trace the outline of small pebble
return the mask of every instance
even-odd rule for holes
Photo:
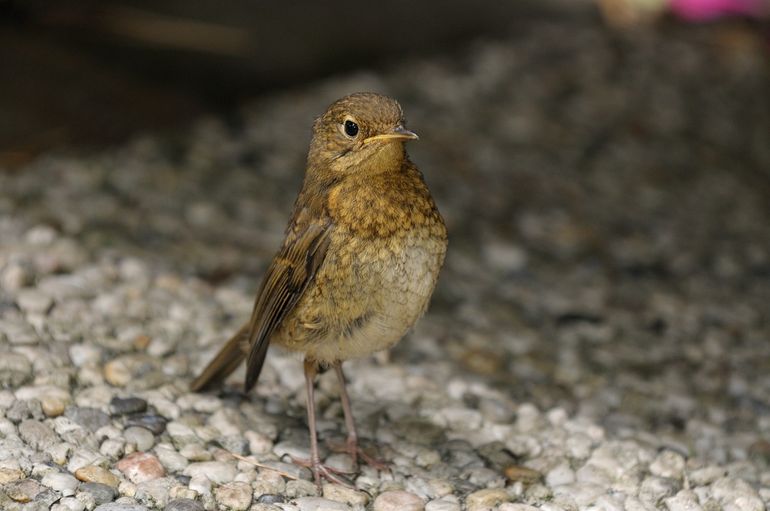
[[[657,456],[650,466],[650,471],[653,475],[666,478],[681,479],[683,475],[685,467],[685,460],[683,456],[673,451],[668,450],[664,450]]]
[[[85,407],[77,407],[73,406],[66,409],[65,416],[74,422],[93,432],[95,432],[101,428],[110,424],[111,424],[111,419],[107,414],[95,408]]]
[[[212,483],[219,484],[224,484],[232,481],[237,474],[237,470],[233,464],[217,461],[210,461],[206,462],[198,462],[189,464],[184,470],[184,474],[194,478],[197,476],[206,476]]]
[[[0,387],[5,387],[16,388],[27,382],[32,376],[32,365],[27,357],[13,352],[2,352],[0,355]]]
[[[44,450],[52,446],[58,441],[58,437],[48,425],[42,422],[35,420],[24,420],[18,425],[19,434],[26,443],[36,450]]]
[[[124,439],[117,439],[119,438],[112,439],[108,438],[101,444],[100,449],[100,453],[113,459],[117,459],[122,457],[125,453],[125,445],[126,443]]]
[[[167,419],[158,415],[131,415],[126,420],[126,427],[140,427],[148,430],[155,435],[160,435],[166,430]]]
[[[80,483],[75,477],[69,474],[65,473],[50,472],[42,478],[41,483],[55,491],[59,492],[64,496],[70,496],[74,495]]]
[[[80,500],[74,497],[64,497],[59,500],[58,504],[54,505],[51,509],[51,511],[86,511],[86,504]]]
[[[14,468],[8,468],[0,467],[0,485],[19,480],[25,477],[25,474],[22,470]]]
[[[659,505],[664,499],[673,495],[679,490],[679,484],[673,479],[654,476],[648,476],[643,480],[639,490],[639,497],[642,501],[652,505]]]
[[[52,298],[36,289],[32,288],[27,288],[19,291],[16,296],[17,303],[22,310],[28,314],[43,313],[47,312],[53,304]]]
[[[201,443],[196,442],[194,443],[189,443],[184,445],[179,448],[179,453],[188,460],[194,462],[205,462],[210,461],[213,457],[212,453],[207,450]]]
[[[113,486],[96,482],[86,482],[80,485],[79,490],[81,492],[87,493],[92,497],[94,502],[98,505],[111,502],[116,498],[117,494],[116,490],[117,484]]]
[[[188,466],[189,461],[170,446],[164,446],[158,445],[155,450],[155,453],[161,463],[170,473],[181,472]]]
[[[99,466],[90,465],[78,469],[75,473],[76,478],[82,481],[87,482],[100,483],[115,488],[117,488],[120,481],[117,476],[116,476],[109,471]]]
[[[310,481],[302,479],[290,480],[285,484],[285,493],[288,498],[293,498],[313,496],[318,496],[318,490],[315,484]]]
[[[94,511],[150,511],[147,507],[143,505],[132,503],[123,503],[113,502],[111,503],[101,504],[94,509]]]
[[[114,397],[110,402],[110,412],[114,415],[125,415],[129,414],[142,413],[147,410],[147,401],[143,399],[135,397],[122,398]]]
[[[249,483],[235,481],[218,486],[214,491],[215,498],[220,505],[235,511],[245,511],[251,506],[252,500],[252,489]]]
[[[191,499],[179,498],[180,499],[175,499],[168,502],[164,510],[165,511],[205,511],[204,507],[201,503]]]
[[[194,491],[202,495],[209,495],[211,492],[211,482],[205,475],[201,474],[196,474],[190,478],[188,485],[189,489]]]
[[[404,491],[387,491],[377,496],[374,502],[373,511],[423,511],[425,504],[421,498],[412,493]]]
[[[665,505],[668,511],[703,511],[697,496],[693,491],[687,490],[681,490],[675,495],[664,500]]]
[[[516,481],[520,481],[525,484],[530,484],[538,481],[542,479],[542,474],[539,472],[530,468],[518,465],[510,465],[504,469],[505,477],[514,482]]]
[[[261,455],[272,451],[273,447],[273,442],[265,435],[255,431],[249,430],[244,432],[244,437],[248,441],[250,454]]]
[[[364,492],[359,491],[336,484],[323,484],[323,498],[339,502],[343,502],[355,506],[365,506],[369,500],[369,495]]]
[[[257,500],[258,503],[263,504],[277,504],[284,503],[286,499],[282,495],[274,494],[262,494]]]
[[[125,442],[135,444],[137,451],[148,451],[154,446],[155,439],[152,433],[148,430],[141,427],[128,427],[124,432]]]
[[[161,463],[159,462],[157,457],[150,453],[142,452],[136,452],[125,457],[116,464],[116,468],[122,472],[132,482],[136,484],[152,480],[161,477],[165,476],[165,471]]]
[[[294,504],[298,507],[299,511],[349,511],[352,509],[346,503],[340,502],[319,497],[302,497],[294,500]]]
[[[429,501],[425,506],[425,511],[460,511],[461,507],[460,504],[456,498],[442,497],[444,498]]]
[[[44,486],[32,479],[24,479],[5,484],[2,491],[11,499],[20,503],[26,503],[35,499],[40,493],[44,491]]]
[[[505,490],[497,488],[489,488],[476,491],[468,495],[465,502],[468,511],[483,511],[497,506],[510,500],[510,496]]]

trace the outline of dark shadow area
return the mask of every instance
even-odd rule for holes
[[[383,5],[357,2],[251,2],[232,0],[225,2],[153,2],[136,0],[132,1],[0,2],[0,60],[4,79],[0,83],[0,166],[16,166],[48,148],[98,147],[123,140],[134,132],[182,126],[204,112],[231,110],[248,97],[348,70],[376,66],[411,57],[461,47],[473,38],[505,35],[520,20],[573,14],[590,15],[585,9],[555,9],[552,3],[480,1],[470,9],[465,1],[419,2],[399,0]]]

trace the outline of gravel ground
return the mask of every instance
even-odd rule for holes
[[[735,27],[675,28],[619,35],[583,22],[539,22],[507,40],[479,42],[464,52],[402,63],[382,72],[360,72],[263,99],[226,118],[203,119],[175,138],[150,136],[88,158],[49,154],[15,173],[0,173],[0,508],[120,511],[149,509],[318,510],[579,510],[760,511],[770,503],[770,236],[770,110],[768,58],[760,44]],[[365,445],[392,466],[389,473],[366,468],[355,479],[357,491],[327,484],[319,496],[307,471],[286,462],[308,453],[301,366],[295,357],[272,350],[255,393],[243,397],[234,386],[218,395],[188,393],[189,380],[248,315],[259,277],[278,243],[300,180],[312,119],[334,98],[355,90],[377,90],[399,97],[421,141],[411,147],[450,225],[450,252],[431,311],[390,356],[347,363],[351,392]],[[318,394],[322,440],[340,439],[344,427],[333,373],[321,375]],[[327,462],[345,469],[351,460],[327,449]]]

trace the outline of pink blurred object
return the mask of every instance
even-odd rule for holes
[[[715,19],[724,16],[738,16],[761,17],[768,14],[769,0],[670,0],[670,8],[677,15],[685,19],[693,21],[705,21]]]

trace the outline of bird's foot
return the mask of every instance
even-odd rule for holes
[[[321,483],[323,479],[328,481],[351,489],[355,489],[354,484],[342,474],[348,475],[354,473],[342,470],[323,464],[317,459],[304,459],[291,456],[291,459],[294,464],[310,469],[313,474],[314,480],[316,485],[320,491],[322,487]]]
[[[359,446],[357,441],[349,439],[345,442],[328,442],[329,447],[333,452],[346,453],[350,455],[353,461],[354,470],[357,470],[359,465],[359,459],[374,469],[381,471],[385,471],[389,470],[388,464],[384,461],[376,458],[368,454],[364,449]]]

